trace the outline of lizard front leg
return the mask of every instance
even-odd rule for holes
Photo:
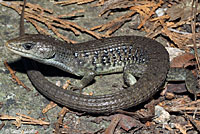
[[[78,83],[74,84],[72,82],[71,86],[72,84],[72,89],[79,89],[80,90],[87,86],[94,78],[96,75],[96,73],[92,70],[83,68],[83,69],[78,70],[81,72],[84,72],[82,73],[83,77]]]

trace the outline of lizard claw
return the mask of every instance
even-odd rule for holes
[[[77,90],[79,90],[80,94],[82,94],[83,86],[80,84],[75,84],[77,85],[73,84],[69,84],[71,85],[70,90],[74,90],[72,91]]]

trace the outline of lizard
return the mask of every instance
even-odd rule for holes
[[[67,43],[47,35],[37,34],[22,34],[18,37],[7,41],[5,45],[11,52],[33,60],[30,60],[26,60],[27,64],[32,65],[27,69],[27,74],[30,80],[39,92],[48,98],[64,106],[80,111],[99,114],[104,113],[112,113],[122,109],[126,109],[137,105],[150,99],[155,93],[159,91],[164,82],[171,79],[185,80],[187,88],[190,92],[195,94],[197,90],[197,82],[195,77],[189,70],[173,68],[170,68],[169,63],[169,54],[162,44],[146,37],[138,36],[122,36],[112,37],[90,41],[74,44]],[[73,87],[78,89],[82,89],[88,85],[93,80],[96,75],[106,74],[119,72],[123,72],[124,81],[128,86],[128,88],[124,90],[109,94],[92,96],[76,93],[70,90],[64,90],[50,82],[44,77],[38,69],[36,62],[32,61],[34,60],[41,63],[53,66],[77,76],[81,76],[82,78],[79,84]],[[133,85],[133,77],[135,76],[140,77],[138,81]],[[173,76],[174,73],[179,74],[177,79]]]

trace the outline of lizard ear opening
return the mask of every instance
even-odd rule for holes
[[[28,43],[26,43],[22,45],[25,50],[29,50],[33,48],[34,44]]]
[[[52,55],[46,58],[47,59],[55,59],[56,57],[56,53],[53,53]]]

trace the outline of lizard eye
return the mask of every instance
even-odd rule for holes
[[[30,43],[26,43],[21,46],[23,46],[25,50],[29,50],[32,49],[32,48],[34,45]]]

